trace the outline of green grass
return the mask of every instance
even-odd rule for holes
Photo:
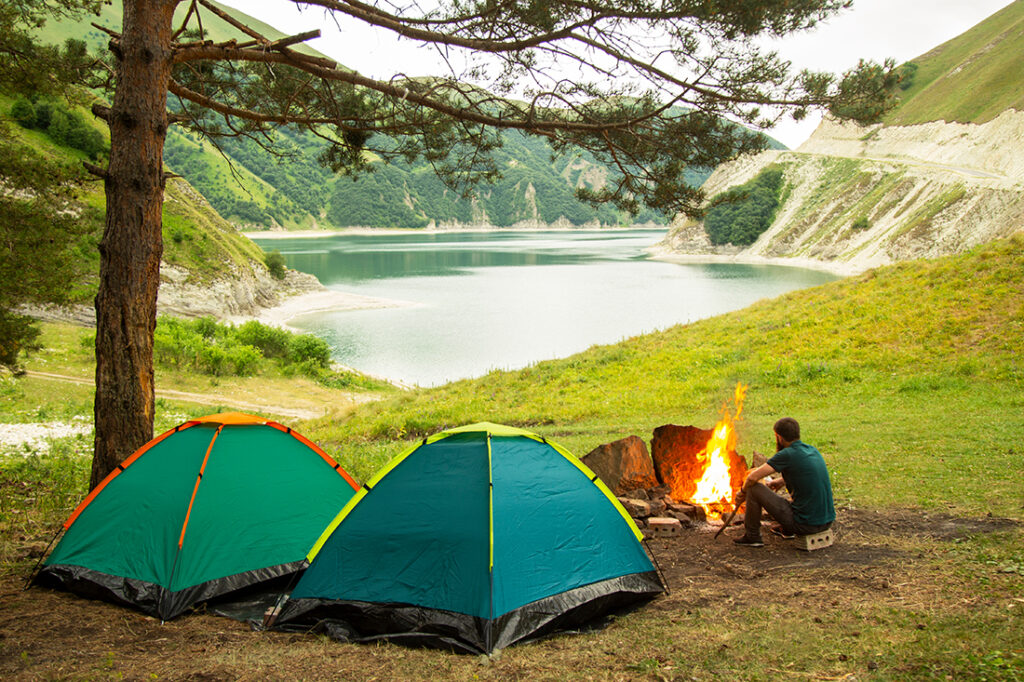
[[[1019,85],[1024,81],[1024,61],[1020,58],[1024,49],[1024,2],[1017,0],[959,36],[912,60],[918,67],[912,86],[901,96],[903,103],[885,119],[888,125],[909,125],[939,120],[969,123],[985,123],[1009,108],[1024,112],[1024,93]]]

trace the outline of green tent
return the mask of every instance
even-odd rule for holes
[[[126,459],[81,502],[64,525],[64,535],[34,581],[39,584],[64,588],[79,594],[129,605],[165,620],[178,615],[197,603],[305,569],[305,556],[325,526],[353,495],[358,486],[333,459],[301,435],[275,422],[239,413],[225,413],[188,421],[154,439]]]
[[[359,641],[383,639],[470,652],[489,652],[521,640],[579,625],[609,611],[641,603],[664,589],[641,543],[642,535],[610,491],[587,467],[561,447],[527,431],[487,422],[437,433],[394,459],[359,490],[330,524],[307,557],[311,564],[284,605],[276,625],[286,629],[317,628],[340,639]]]

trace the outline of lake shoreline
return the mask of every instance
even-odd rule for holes
[[[323,313],[405,307],[419,305],[413,302],[367,296],[359,294],[331,289],[322,285],[320,289],[299,293],[282,298],[277,305],[261,309],[254,314],[228,317],[227,322],[239,322],[254,320],[272,326],[286,329],[300,333],[307,333],[290,325],[290,322],[303,316]]]
[[[356,227],[330,230],[266,231],[242,232],[247,238],[267,240],[321,238],[359,236],[416,234],[527,233],[557,232],[576,233],[594,232],[609,233],[643,230],[668,231],[668,226],[643,224],[627,227],[575,227],[551,226],[533,228],[481,226],[468,227],[390,228]],[[825,261],[811,258],[776,257],[736,254],[682,253],[657,243],[645,250],[651,260],[681,264],[722,263],[744,265],[768,265],[788,267],[824,272],[841,277],[856,276],[874,266],[856,261],[848,262]]]
[[[331,343],[335,361],[368,374],[422,386],[433,386],[499,369],[514,369],[580,352],[595,345],[603,345],[742,308],[759,299],[836,279],[836,274],[808,268],[715,263],[715,258],[689,258],[687,264],[660,262],[650,251],[663,236],[662,230],[512,231],[476,235],[463,231],[434,236],[420,231],[372,231],[369,236],[339,236],[332,240],[296,238],[279,244],[289,264],[319,276],[331,289],[288,299],[258,316],[263,322],[311,330]]]
[[[722,263],[744,265],[767,265],[789,267],[824,272],[841,277],[855,276],[863,273],[871,267],[858,262],[834,262],[807,258],[787,257],[768,257],[756,255],[734,254],[715,254],[683,253],[676,251],[657,243],[645,250],[651,260],[681,264]]]

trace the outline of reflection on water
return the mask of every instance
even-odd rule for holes
[[[364,280],[400,277],[459,275],[476,268],[572,264],[610,258],[612,245],[617,243],[635,251],[638,237],[635,233],[603,233],[603,238],[595,238],[593,233],[586,233],[575,240],[562,232],[544,233],[459,233],[366,235],[294,240],[276,240],[272,243],[287,256],[289,267],[316,275],[325,285],[359,282]],[[652,243],[650,236],[641,237],[641,248]]]
[[[264,248],[281,250],[289,267],[314,274],[328,287],[364,295],[415,302],[411,307],[315,314],[291,322],[322,337],[332,345],[337,360],[367,372],[423,386],[482,374],[494,368],[517,368],[545,359],[563,357],[600,343],[611,343],[639,334],[741,308],[759,299],[836,279],[827,273],[786,267],[725,264],[671,264],[646,259],[644,249],[663,238],[663,230],[595,232],[386,234],[264,241]]]

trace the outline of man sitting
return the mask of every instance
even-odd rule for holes
[[[778,522],[782,536],[807,535],[821,532],[829,528],[835,519],[831,482],[823,457],[817,449],[801,441],[799,424],[794,418],[784,417],[773,425],[778,451],[766,463],[750,471],[737,498],[737,505],[746,500],[745,536],[734,540],[736,544],[749,547],[762,547],[761,528],[762,509]],[[771,490],[781,488],[783,482],[791,495],[792,503]],[[770,481],[767,486],[759,481],[778,472],[783,478]]]

